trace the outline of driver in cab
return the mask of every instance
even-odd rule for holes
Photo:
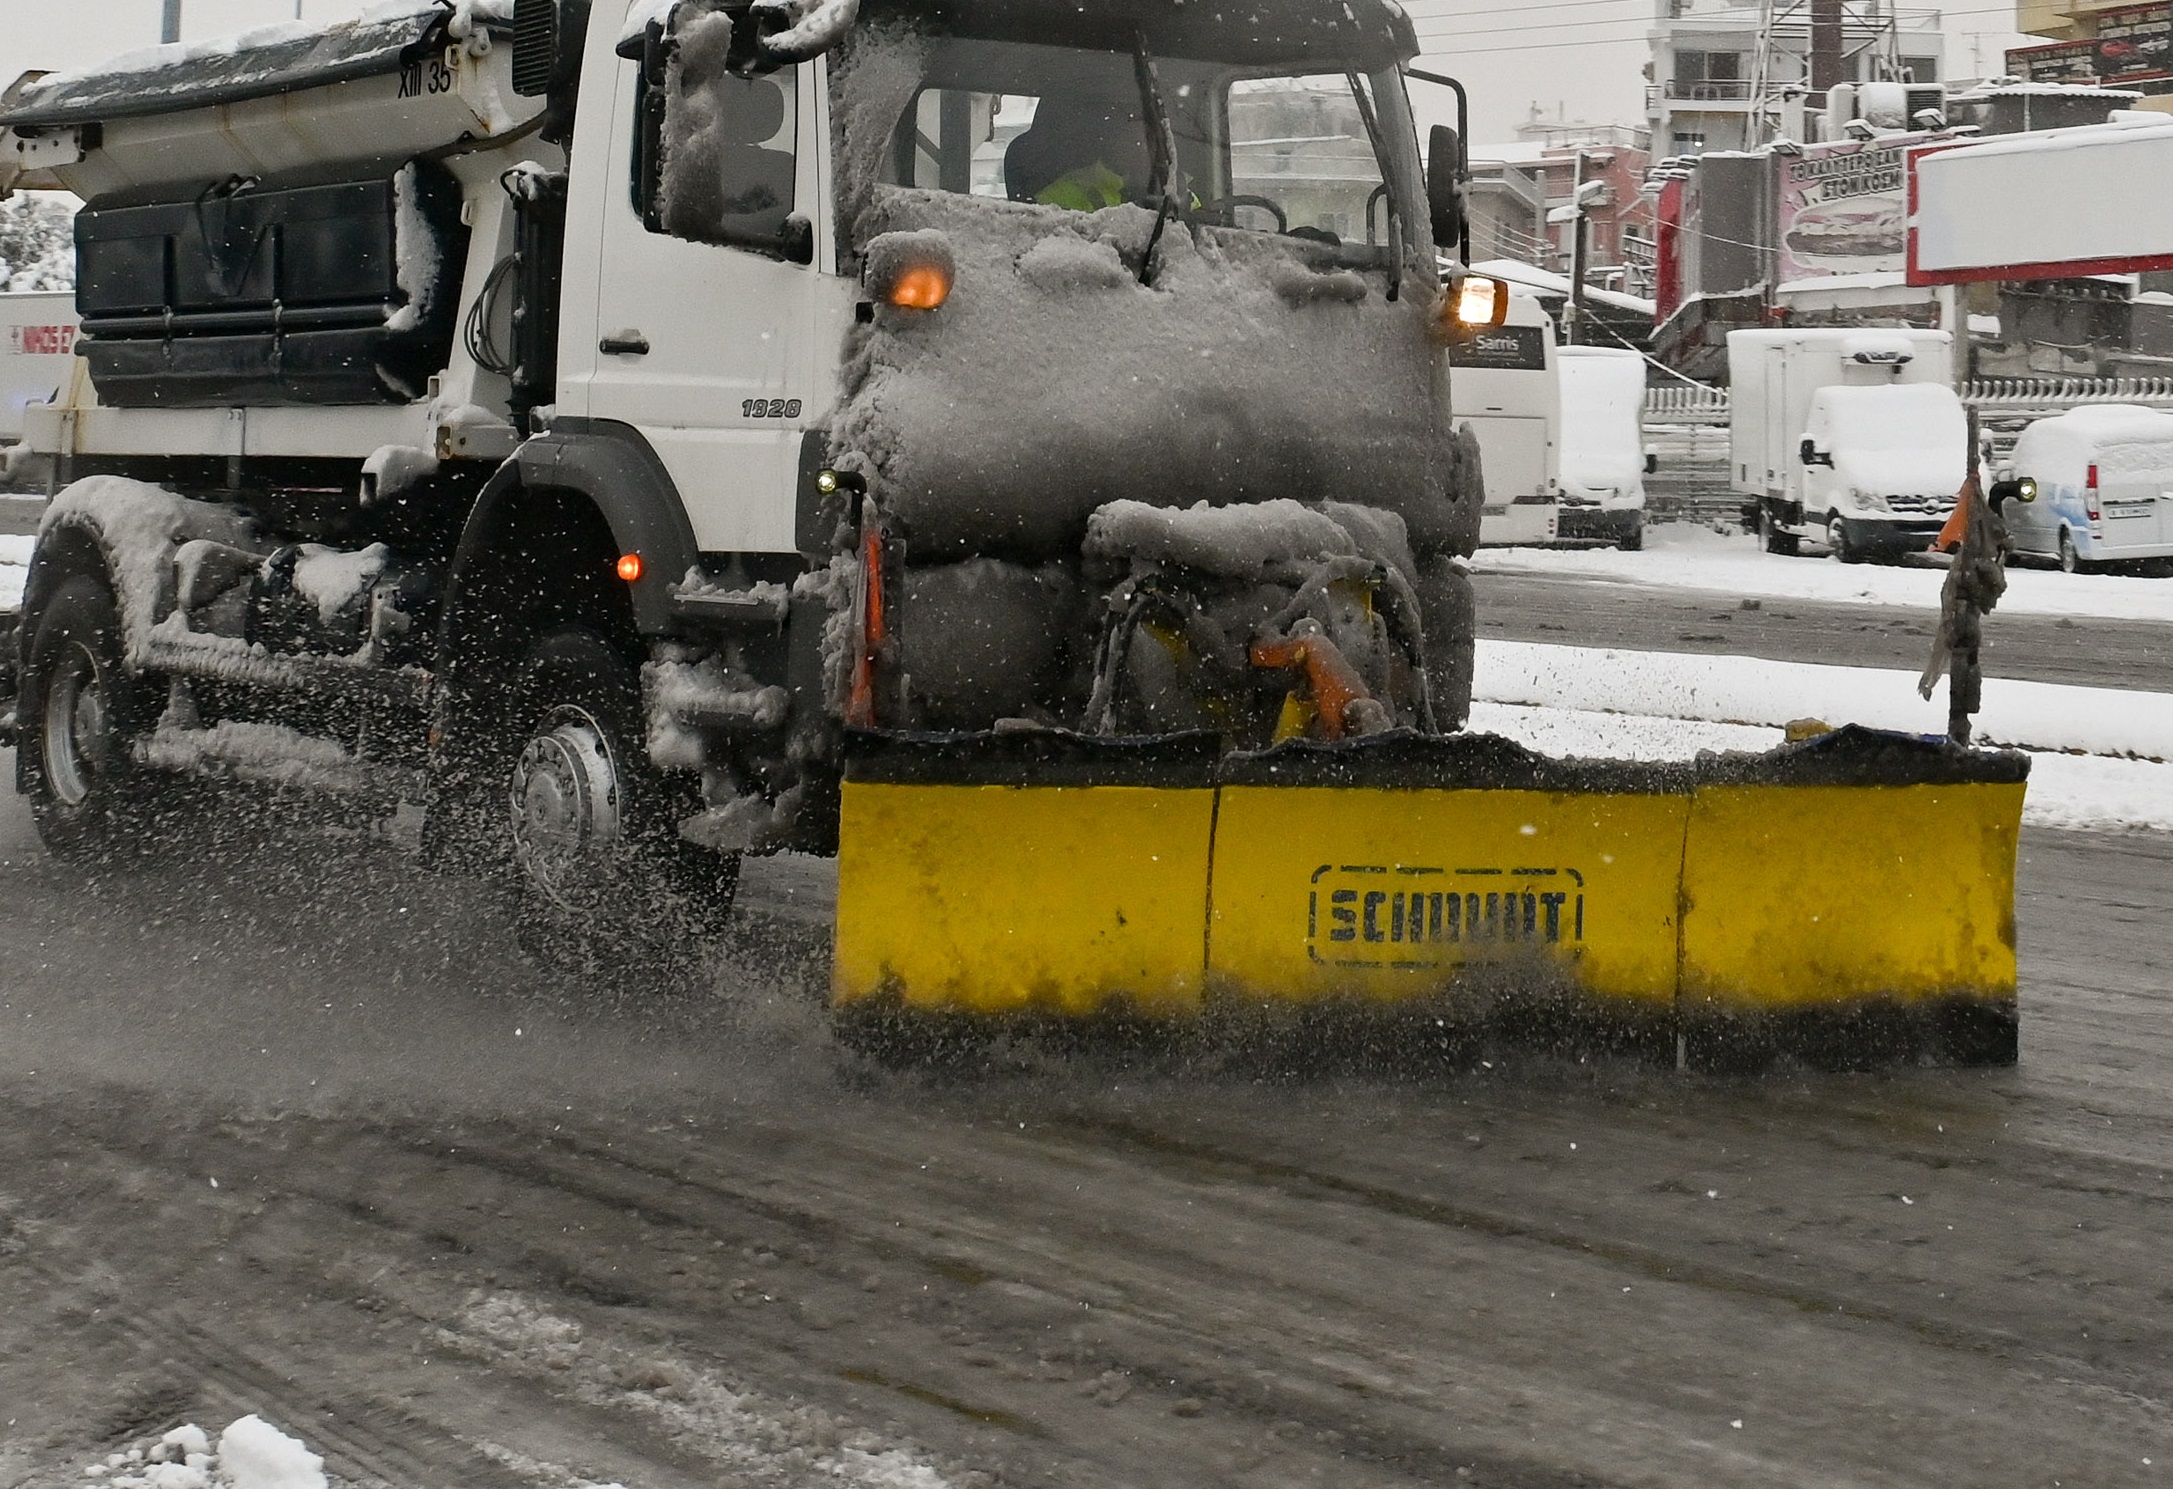
[[[1145,197],[1154,170],[1139,96],[1105,93],[1087,95],[1051,95],[1041,98],[1032,124],[1012,142],[1005,156],[1006,187],[1011,200],[1035,202],[1088,213]]]

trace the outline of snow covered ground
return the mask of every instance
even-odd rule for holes
[[[1845,565],[1822,558],[1766,555],[1754,536],[1688,523],[1660,523],[1647,526],[1644,550],[1502,548],[1481,550],[1470,563],[1478,573],[1555,575],[1716,592],[1733,596],[1867,604],[1937,610],[1945,570],[1932,562],[1903,566]],[[2003,613],[2082,616],[2126,620],[2173,621],[2173,579],[2016,568],[2009,571],[2009,588],[1998,609]]]
[[[0,535],[0,610],[14,609],[20,606],[35,538],[30,536]]]
[[[1702,750],[1764,750],[1782,742],[1785,723],[1805,717],[1926,734],[1945,732],[1945,684],[1927,701],[1917,697],[1913,672],[1785,663],[1745,657],[1627,651],[1483,640],[1479,643],[1471,727],[1505,735],[1547,753],[1635,759],[1685,759]],[[2034,758],[2024,820],[2036,826],[2173,830],[2173,727],[2173,695],[1988,678],[1978,720],[1980,741],[2030,750]]]

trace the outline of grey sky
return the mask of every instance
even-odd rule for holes
[[[1645,36],[1653,10],[1652,0],[1406,0],[1428,49],[1426,65],[1461,77],[1472,93],[1475,137],[1482,143],[1504,142],[1534,103],[1544,111],[1604,122],[1642,122],[1642,68],[1647,56]],[[80,66],[112,54],[157,42],[161,0],[0,0],[0,85],[26,68]],[[1973,74],[1972,43],[1980,49],[1983,70],[1997,72],[2004,48],[2027,41],[2007,30],[2013,9],[1983,0],[1961,0],[1946,9],[1949,75]],[[193,40],[294,18],[297,0],[184,0],[183,37]],[[359,0],[300,0],[305,18],[329,20],[364,9]],[[1426,123],[1448,115],[1432,111],[1434,89],[1413,89]]]

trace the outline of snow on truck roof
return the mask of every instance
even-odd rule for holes
[[[84,69],[23,76],[0,97],[0,125],[22,127],[68,125],[209,107],[398,72],[404,63],[436,43],[438,31],[462,39],[478,27],[510,21],[512,0],[398,0],[330,25],[290,22],[222,37],[141,49]]]
[[[1137,35],[1153,55],[1250,65],[1278,65],[1311,58],[1332,58],[1373,70],[1392,67],[1419,54],[1414,23],[1396,0],[1238,0],[1234,4],[1202,5],[1193,0],[1012,0],[862,0],[862,19],[899,19],[936,33],[1104,50],[1114,44],[1127,51]]]
[[[513,0],[391,0],[356,17],[330,24],[286,23],[223,37],[142,49],[81,70],[25,75],[0,96],[0,125],[30,127],[67,125],[209,107],[392,73],[439,42],[439,29],[457,41],[481,26],[509,27]],[[870,0],[865,11],[942,33],[1105,49],[1113,38],[1128,47],[1137,34],[1154,54],[1247,64],[1273,64],[1318,57],[1374,69],[1393,67],[1419,53],[1414,24],[1396,0],[1248,0],[1217,8],[1179,0],[1104,0],[1088,7],[1069,0]],[[632,10],[668,9],[669,0],[644,7],[637,1]]]

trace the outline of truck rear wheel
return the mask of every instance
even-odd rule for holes
[[[600,635],[578,627],[545,635],[527,654],[515,715],[517,741],[506,796],[512,861],[522,896],[521,939],[538,956],[581,973],[650,983],[676,980],[698,964],[701,937],[720,927],[736,890],[739,860],[682,842],[665,782],[643,760],[639,689],[631,669]]]
[[[119,618],[110,592],[100,580],[80,573],[63,581],[43,610],[26,656],[18,753],[18,786],[29,799],[34,824],[45,846],[58,857],[76,859],[149,850],[174,829],[181,804],[180,781],[142,767],[132,758],[131,743],[154,724],[158,705],[123,662]]]
[[[1798,537],[1783,530],[1770,509],[1762,509],[1759,515],[1759,527],[1764,549],[1768,553],[1783,556],[1798,556],[1800,545]]]

